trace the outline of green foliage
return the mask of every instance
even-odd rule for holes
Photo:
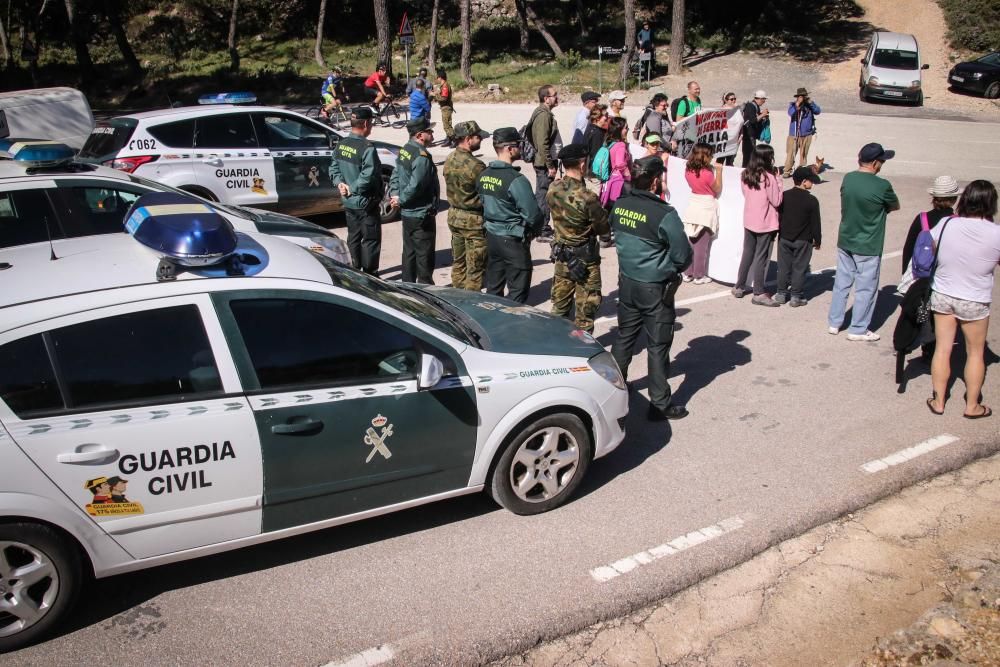
[[[566,70],[572,70],[579,69],[583,64],[583,58],[580,53],[573,49],[570,49],[565,51],[562,57],[558,60],[561,67]]]
[[[1000,48],[1000,2],[996,0],[938,0],[943,10],[948,28],[948,37],[953,47],[976,52],[984,52]]]

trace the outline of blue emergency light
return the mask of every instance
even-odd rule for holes
[[[51,166],[72,160],[77,152],[67,145],[52,141],[29,139],[8,138],[0,140],[0,151],[13,160],[31,166]]]
[[[125,219],[125,229],[137,241],[174,265],[186,267],[199,267],[222,262],[237,249],[237,237],[231,223],[209,206],[191,197],[171,192],[154,192],[142,195],[134,202]]]
[[[255,94],[248,92],[231,92],[229,93],[208,94],[198,97],[198,105],[230,104],[253,104],[257,102],[257,98]]]

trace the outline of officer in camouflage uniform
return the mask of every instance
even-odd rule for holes
[[[486,240],[484,227],[482,202],[476,188],[479,175],[487,166],[472,154],[480,148],[482,140],[490,136],[488,132],[482,130],[474,120],[457,124],[454,129],[454,136],[458,146],[446,159],[443,170],[449,207],[447,220],[451,235],[451,244],[453,256],[452,274],[452,286],[478,292],[482,290],[486,258]]]
[[[436,235],[436,216],[439,193],[439,184],[436,166],[427,149],[433,141],[433,124],[425,116],[409,121],[406,126],[411,139],[400,150],[390,182],[390,192],[393,203],[398,203],[401,208],[403,239],[402,266],[402,281],[433,285],[434,258]]]
[[[594,329],[594,319],[601,303],[601,278],[598,236],[609,233],[608,212],[601,206],[598,196],[588,189],[583,179],[588,150],[583,144],[570,144],[559,151],[558,156],[566,176],[550,185],[546,200],[551,212],[554,230],[553,257],[555,268],[551,294],[553,314],[567,317],[575,299],[575,325],[591,334]]]
[[[348,235],[347,243],[355,269],[375,276],[378,272],[381,244],[381,223],[379,208],[383,194],[382,168],[376,149],[366,138],[371,134],[373,123],[372,111],[366,107],[359,107],[351,112],[351,133],[339,141],[332,158],[328,171],[330,179],[343,198]]]

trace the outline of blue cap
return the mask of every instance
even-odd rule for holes
[[[138,242],[154,251],[162,258],[167,258],[180,265],[190,267],[210,265],[222,261],[236,250],[237,242],[236,234],[230,222],[206,204],[192,197],[172,192],[154,192],[142,195],[134,202],[125,219],[125,228]]]
[[[5,139],[0,141],[0,151],[4,152],[12,159],[19,162],[37,165],[52,164],[70,160],[75,156],[76,151],[67,145],[52,141],[29,139]]]
[[[198,97],[198,104],[202,105],[221,104],[253,104],[257,102],[257,98],[255,94],[248,92],[233,92],[229,93],[208,94]]]

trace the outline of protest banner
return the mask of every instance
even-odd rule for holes
[[[743,122],[742,110],[738,107],[728,108],[702,109],[695,114],[685,118],[676,124],[672,138],[678,143],[677,154],[682,157],[687,157],[696,142],[712,144],[716,158],[736,155],[740,140],[740,132]]]

